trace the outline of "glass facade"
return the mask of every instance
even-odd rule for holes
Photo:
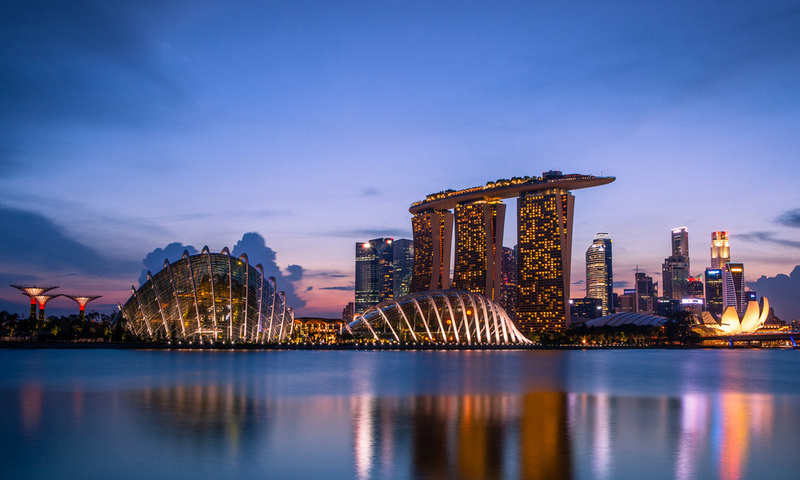
[[[356,265],[355,278],[355,310],[359,312],[382,301],[392,298],[394,285],[393,276],[393,263],[394,259],[393,238],[378,238],[364,242],[356,243],[355,248]]]
[[[516,328],[502,307],[484,296],[470,292],[455,290],[438,290],[416,293],[400,298],[380,303],[355,316],[355,320],[346,326],[347,331],[356,337],[369,340],[415,343],[494,344],[519,343],[531,343]]]
[[[612,303],[613,295],[612,245],[612,241],[610,237],[607,233],[597,233],[592,244],[586,251],[586,274],[587,278],[586,291],[586,297],[601,300],[601,309],[603,315],[607,315],[613,307]]]
[[[180,260],[174,263],[165,262],[164,268],[154,276],[148,272],[147,280],[138,290],[133,288],[131,297],[122,308],[122,312],[134,334],[159,339],[182,339],[190,341],[213,341],[263,343],[279,342],[287,338],[291,330],[293,311],[286,305],[284,292],[276,292],[274,277],[264,278],[262,265],[250,266],[246,255],[233,258],[226,247],[220,254],[212,254],[205,247],[201,254],[190,256],[186,251]]]

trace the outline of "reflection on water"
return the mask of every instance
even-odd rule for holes
[[[342,357],[376,362],[360,369],[370,375],[356,379],[340,389],[307,387],[285,394],[294,376],[309,378],[302,371],[243,375],[229,378],[212,375],[204,357],[200,376],[190,369],[166,378],[149,376],[129,388],[93,388],[78,375],[56,385],[47,377],[26,379],[17,387],[0,389],[3,437],[0,444],[5,478],[47,478],[66,472],[88,478],[163,476],[207,478],[437,478],[602,479],[629,478],[793,478],[800,465],[796,430],[800,424],[800,394],[687,388],[673,394],[655,393],[651,385],[640,395],[625,391],[581,391],[573,378],[558,378],[575,369],[562,367],[574,358],[568,352],[558,360],[551,356],[540,364],[559,368],[558,376],[532,382],[521,367],[530,368],[529,357],[515,367],[508,357],[496,360],[507,369],[505,379],[487,378],[488,389],[474,381],[467,389],[446,373],[468,377],[470,372],[491,373],[495,357],[431,356],[415,367],[431,375],[443,375],[438,388],[429,376],[386,386],[387,374],[412,357],[361,357]],[[727,386],[741,373],[727,372]],[[727,360],[718,365],[738,365]],[[441,362],[457,362],[449,368]]]

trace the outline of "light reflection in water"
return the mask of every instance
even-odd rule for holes
[[[130,389],[93,389],[80,382],[65,381],[56,388],[36,378],[0,392],[0,408],[7,413],[0,422],[7,439],[2,445],[9,478],[47,478],[58,471],[82,471],[87,478],[161,476],[249,478],[517,478],[521,479],[620,478],[793,478],[800,465],[796,428],[800,423],[800,394],[746,391],[740,373],[721,374],[723,389],[699,389],[699,379],[688,388],[677,381],[674,395],[652,390],[620,389],[576,388],[581,383],[542,378],[510,384],[497,375],[482,384],[475,379],[499,370],[496,361],[513,374],[513,357],[487,355],[470,357],[439,356],[424,365],[425,375],[418,375],[421,386],[382,388],[381,377],[414,356],[381,364],[384,357],[347,357],[360,363],[346,389],[319,394],[311,387],[286,394],[286,382],[303,375],[273,374],[211,377],[183,375],[144,381]],[[534,357],[543,371],[559,371],[557,378],[576,369],[559,370],[558,354]],[[112,459],[92,473],[84,451]],[[454,369],[439,361],[457,359]],[[46,451],[48,462],[35,462]],[[744,368],[741,362],[729,362],[737,368]]]

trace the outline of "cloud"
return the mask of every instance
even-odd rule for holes
[[[629,287],[632,283],[632,282],[625,280],[621,280],[623,281],[614,281],[613,283],[613,287],[616,288],[625,288]]]
[[[351,285],[347,286],[339,286],[321,287],[318,289],[323,290],[327,290],[348,291],[354,291],[355,289],[354,285]]]
[[[85,245],[70,237],[64,230],[49,219],[38,213],[0,205],[0,257],[16,263],[24,267],[39,267],[48,271],[65,270],[100,276],[124,276],[137,269],[135,262],[129,262],[103,256],[92,247]]]
[[[800,248],[800,241],[776,238],[776,232],[758,231],[749,233],[732,235],[733,238],[751,242],[760,242],[783,246],[786,246],[794,248]]]
[[[753,282],[747,282],[747,286],[756,292],[759,297],[767,297],[777,316],[781,319],[788,322],[800,318],[800,296],[797,295],[800,290],[800,265],[797,265],[788,276],[784,274],[779,274],[774,277],[770,277],[762,276],[757,280]]]
[[[157,248],[148,254],[142,262],[145,266],[139,278],[139,285],[145,284],[146,276],[148,270],[154,275],[158,272],[163,269],[165,259],[172,263],[180,259],[186,250],[191,256],[198,253],[196,248],[190,245],[184,245],[178,242],[174,242],[163,248]]]
[[[266,277],[272,276],[276,278],[278,291],[285,291],[288,305],[296,309],[306,306],[306,301],[300,298],[296,291],[295,282],[299,282],[303,278],[304,270],[301,265],[288,265],[286,275],[277,264],[276,260],[277,256],[275,251],[268,247],[263,236],[256,232],[250,232],[244,234],[232,249],[232,255],[238,256],[245,252],[251,265],[261,264]]]
[[[800,208],[791,210],[785,212],[778,217],[776,221],[780,224],[786,226],[794,228],[800,228]]]
[[[170,79],[161,60],[160,46],[154,39],[157,23],[170,16],[170,6],[157,2],[99,2],[80,0],[65,2],[54,0],[33,0],[24,2],[3,2],[0,6],[0,83],[0,126],[5,131],[3,143],[9,144],[0,153],[4,164],[22,155],[25,150],[38,147],[34,140],[40,144],[48,129],[64,124],[136,127],[163,117],[177,105],[186,104],[184,92]]]

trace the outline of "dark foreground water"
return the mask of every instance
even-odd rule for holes
[[[591,479],[652,478],[800,478],[800,350],[676,350],[363,352],[349,351],[242,351],[0,350],[0,478],[293,478],[580,478]]]

